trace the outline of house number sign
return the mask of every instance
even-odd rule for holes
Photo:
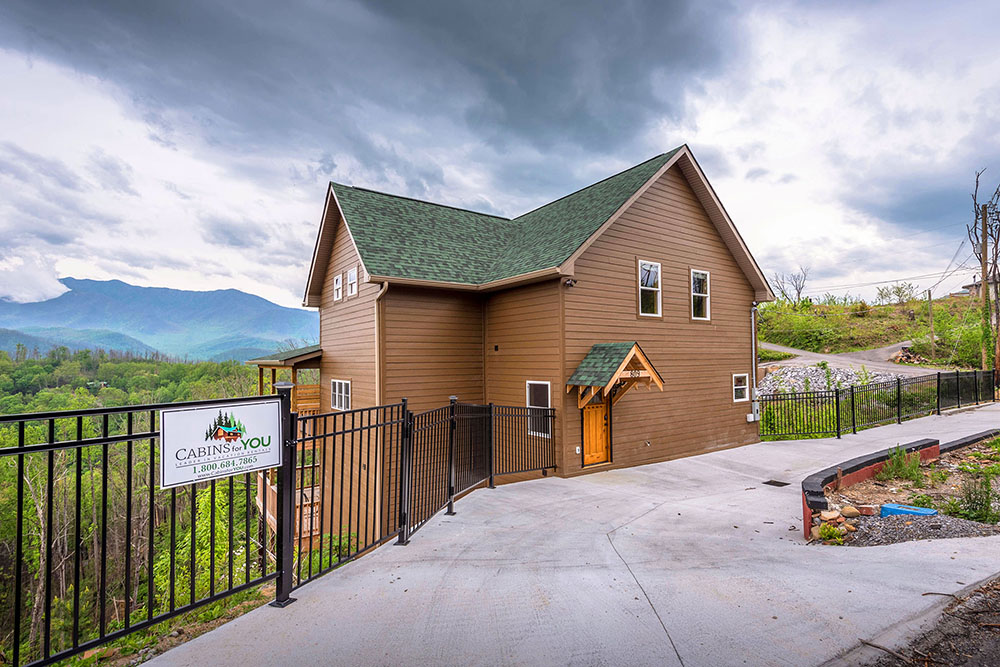
[[[160,467],[160,488],[169,488],[279,466],[282,454],[281,439],[280,401],[274,397],[258,401],[161,410]]]

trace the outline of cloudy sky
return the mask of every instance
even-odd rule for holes
[[[1000,21],[1000,6],[973,2],[710,2],[703,0],[584,2],[324,1],[246,2],[104,2],[4,0],[0,13],[0,297],[26,302],[52,297],[62,290],[55,278],[73,276],[188,289],[240,288],[289,306],[300,304],[327,181],[334,180],[504,215],[516,215],[682,143],[689,143],[766,274],[811,267],[809,292],[872,293],[872,286],[844,287],[900,278],[943,292],[972,277],[973,267],[942,277],[969,256],[968,244],[958,250],[972,212],[970,193],[975,171],[987,166],[986,183],[1000,182],[1000,44],[991,32]]]

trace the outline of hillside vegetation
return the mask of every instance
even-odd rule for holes
[[[933,356],[931,350],[927,300],[910,299],[901,303],[871,306],[861,299],[829,297],[817,303],[806,300],[795,303],[784,299],[760,306],[759,334],[762,341],[820,353],[837,353],[882,347],[908,340],[914,341],[913,350],[933,364],[969,367],[978,367],[980,360],[980,320],[979,301],[967,296],[955,296],[933,300],[934,330],[936,342]]]

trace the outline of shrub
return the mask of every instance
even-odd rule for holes
[[[959,502],[961,508],[960,516],[975,521],[992,524],[1000,521],[1000,511],[995,506],[1000,499],[1000,494],[993,490],[991,480],[988,476],[980,479],[968,480],[962,486]]]
[[[897,447],[890,450],[889,458],[881,469],[875,476],[878,481],[885,481],[895,479],[903,479],[912,481],[917,486],[923,486],[923,475],[920,469],[920,455],[916,452],[909,454],[901,447]]]
[[[935,503],[933,498],[926,494],[913,494],[909,500],[909,504],[913,506],[931,509],[935,509]]]
[[[829,523],[825,523],[820,526],[819,535],[821,540],[831,542],[840,545],[844,543],[843,534],[839,528]]]

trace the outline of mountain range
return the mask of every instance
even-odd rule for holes
[[[155,351],[177,358],[193,360],[244,360],[269,353],[284,345],[305,345],[318,341],[318,314],[313,311],[283,307],[257,296],[237,290],[193,291],[131,285],[118,280],[102,281],[63,278],[59,281],[69,290],[55,298],[39,302],[21,303],[0,300],[0,348],[11,353],[18,342],[41,352],[62,344],[71,349],[99,348],[144,354]]]

